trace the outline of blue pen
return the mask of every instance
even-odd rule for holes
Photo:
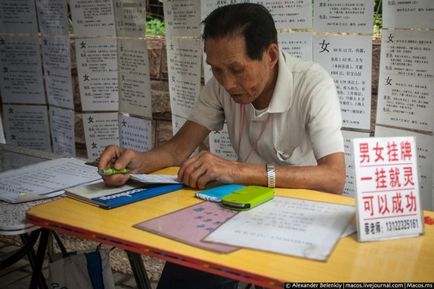
[[[108,168],[106,169],[97,170],[100,175],[105,175],[122,174],[126,174],[130,171],[129,170],[125,168],[123,169]]]

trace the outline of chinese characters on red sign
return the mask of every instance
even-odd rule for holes
[[[357,194],[359,229],[366,239],[381,237],[393,236],[398,232],[412,231],[421,227],[420,217],[419,194],[416,165],[417,156],[414,139],[410,137],[400,137],[398,138],[367,138],[354,140],[355,163],[357,184]]]

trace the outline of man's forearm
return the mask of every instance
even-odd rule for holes
[[[344,163],[338,162],[333,163],[321,163],[317,166],[275,166],[276,176],[276,187],[289,188],[303,188],[317,190],[332,193],[340,194],[342,193],[345,180],[345,167]],[[261,164],[246,164],[238,163],[237,168],[233,170],[234,175],[234,181],[241,184],[250,185],[254,184],[257,185],[267,186],[267,179],[266,166]]]

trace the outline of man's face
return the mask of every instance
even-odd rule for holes
[[[246,51],[244,38],[241,36],[228,36],[223,38],[209,39],[205,41],[205,50],[207,57],[206,62],[211,66],[212,72],[217,81],[220,83],[231,96],[235,102],[242,104],[248,104],[260,99],[262,95],[271,89],[271,93],[274,86],[273,77],[273,69],[275,62],[271,61],[268,50],[265,51],[261,60],[253,60],[248,57]]]

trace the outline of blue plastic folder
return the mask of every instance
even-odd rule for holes
[[[200,198],[201,199],[216,202],[220,202],[223,197],[237,190],[241,189],[245,187],[244,185],[230,184],[226,184],[204,190],[196,193],[196,197]]]

